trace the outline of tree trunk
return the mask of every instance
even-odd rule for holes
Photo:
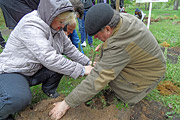
[[[120,0],[116,0],[116,9],[119,13],[119,6]]]
[[[145,11],[147,11],[147,3],[145,3]]]
[[[138,9],[140,7],[140,3],[137,3]]]
[[[148,5],[147,9],[149,10],[150,4],[149,2]]]
[[[174,3],[174,9],[172,10],[178,10],[179,2],[180,0],[175,0]]]

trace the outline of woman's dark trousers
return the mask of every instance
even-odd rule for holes
[[[32,97],[31,91],[30,90],[30,86],[32,86],[43,83],[42,84],[42,88],[43,92],[48,93],[53,93],[55,92],[57,88],[61,78],[63,75],[50,71],[44,67],[40,70],[34,75],[30,77],[24,76],[17,73],[6,73],[0,74],[0,120],[4,120],[11,114],[17,113],[25,108],[30,104]]]

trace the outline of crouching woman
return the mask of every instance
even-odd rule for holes
[[[66,24],[76,21],[72,5],[68,0],[55,0],[57,1],[49,0],[41,0],[37,10],[35,10],[28,14],[23,17],[9,36],[8,41],[4,50],[0,55],[0,119],[9,119],[11,115],[24,109],[31,101],[32,97],[30,89],[31,86],[34,86],[42,83],[42,89],[45,94],[50,97],[55,98],[59,96],[56,90],[61,79],[63,75],[67,75],[74,78],[88,74],[93,67],[89,66],[90,62],[89,58],[80,52],[71,42],[66,36],[63,30],[62,30]],[[68,57],[69,59],[65,58],[64,55]]]

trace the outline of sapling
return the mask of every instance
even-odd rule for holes
[[[91,66],[94,67],[94,64],[96,53],[95,49],[92,49],[93,51],[92,63]]]

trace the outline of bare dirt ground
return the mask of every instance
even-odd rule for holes
[[[95,99],[93,103],[96,107],[97,108],[92,109],[84,104],[83,104],[78,107],[70,109],[62,119],[63,120],[164,120],[168,119],[166,113],[172,111],[166,107],[165,107],[160,103],[159,102],[143,100],[133,106],[129,106],[128,108],[124,108],[120,110],[113,104],[108,104],[110,105],[101,109],[100,110],[102,104],[99,99]],[[53,103],[56,102],[64,100],[64,96],[60,96],[59,98],[54,99],[50,99],[44,100],[40,102],[33,106],[27,108],[19,114],[16,118],[16,120],[50,120],[50,118],[48,114],[53,107]],[[174,115],[173,119],[170,120],[180,120],[180,117]],[[110,100],[109,103],[111,102]]]
[[[96,109],[92,109],[84,104],[83,104],[79,106],[80,107],[70,109],[63,118],[62,120],[107,120],[105,119],[112,120],[118,120],[118,115],[117,117],[119,110],[113,105],[112,105],[104,109],[100,110]],[[55,102],[62,101],[64,97],[60,96],[59,98],[53,99],[44,100],[37,104],[31,108],[29,107],[22,112],[20,114],[16,119],[17,120],[50,120],[50,117],[48,115],[49,111],[53,108],[53,105],[51,105]]]
[[[159,102],[153,101],[143,100],[133,106],[129,106],[128,108],[124,108],[120,110],[115,106],[114,101],[114,96],[113,92],[109,91],[105,91],[101,97],[93,99],[91,104],[90,105],[86,103],[81,105],[78,107],[70,109],[62,119],[63,120],[180,120],[180,116],[174,115],[176,114],[172,115],[171,114],[172,118],[167,118],[169,117],[165,114],[168,112],[173,112],[172,110],[164,106]],[[53,103],[61,101],[65,98],[62,94],[61,96],[55,99],[50,99],[44,100],[32,106],[27,107],[26,109],[17,115],[16,120],[50,120],[50,118],[48,114],[53,107]],[[179,85],[176,85],[169,81],[165,81],[167,82],[161,82],[157,87],[157,89],[161,92],[159,93],[163,95],[180,94],[180,89]],[[172,48],[168,48],[168,54],[171,54],[179,56],[180,51],[180,47],[176,47]],[[104,103],[102,101],[103,98],[106,102],[106,107],[104,107]]]

